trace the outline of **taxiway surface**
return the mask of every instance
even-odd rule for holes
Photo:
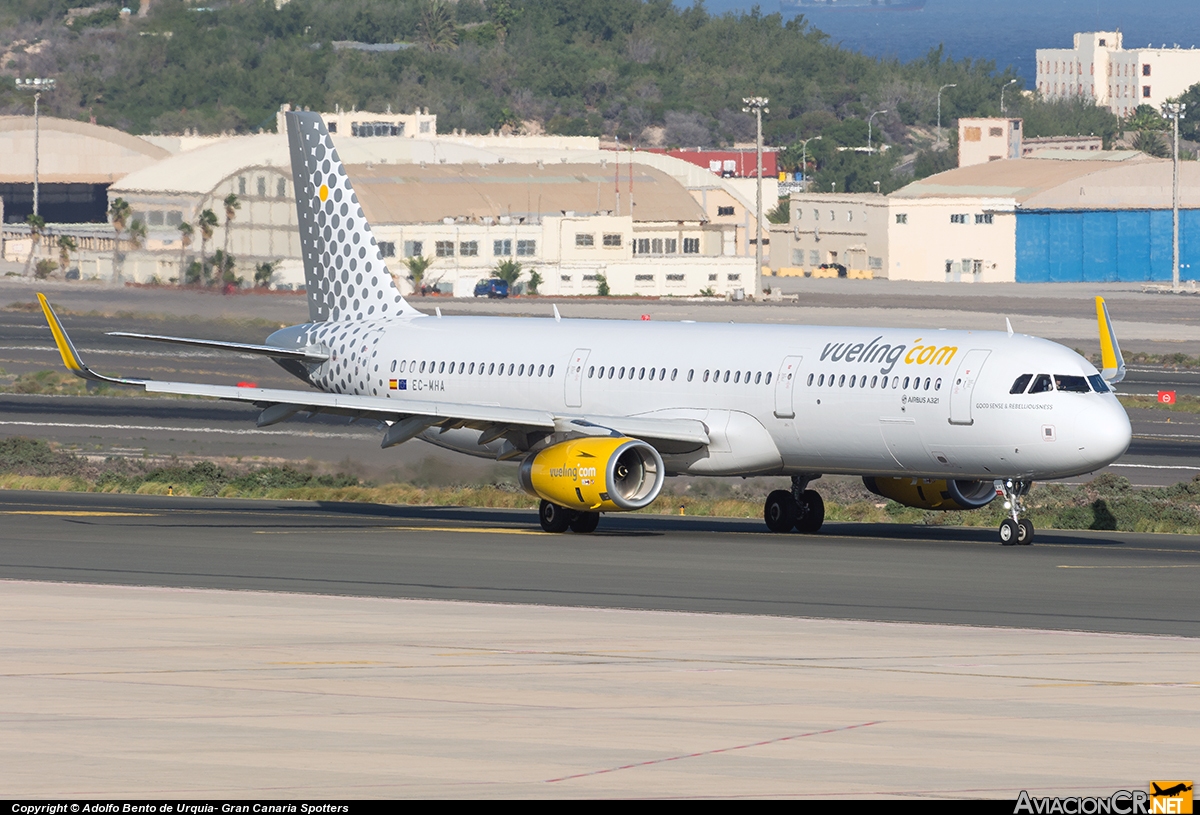
[[[1200,607],[1190,601],[1200,563],[1200,538],[1106,532],[1040,532],[1033,547],[1001,547],[992,529],[830,524],[815,536],[770,535],[759,521],[636,515],[606,517],[597,535],[543,534],[532,511],[176,498],[119,495],[5,492],[0,495],[0,579],[13,579],[620,608],[1200,636]]]

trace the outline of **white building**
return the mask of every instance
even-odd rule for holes
[[[1167,99],[1178,96],[1200,80],[1200,49],[1148,45],[1144,48],[1123,49],[1121,31],[1075,33],[1073,49],[1037,49],[1037,90],[1047,99],[1087,98],[1123,117],[1130,115],[1139,105],[1146,104],[1158,109]]]

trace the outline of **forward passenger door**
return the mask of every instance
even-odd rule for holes
[[[802,360],[802,356],[790,356],[785,358],[779,370],[776,381],[774,415],[780,419],[794,418],[795,414],[794,405],[794,392],[799,380],[799,367]]]
[[[576,349],[572,355],[567,371],[565,389],[565,403],[567,407],[581,407],[582,403],[581,389],[584,376],[583,372],[587,359],[590,354],[590,349]]]
[[[971,406],[973,391],[981,369],[991,351],[984,349],[975,349],[968,352],[961,363],[951,384],[949,423],[959,425],[973,425]]]

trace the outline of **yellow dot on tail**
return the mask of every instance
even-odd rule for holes
[[[324,202],[328,198],[329,190],[328,186],[323,184],[319,189],[318,193],[321,201]]]

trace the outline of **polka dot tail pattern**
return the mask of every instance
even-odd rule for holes
[[[286,116],[310,315],[312,322],[370,321],[418,314],[403,299],[392,278],[323,120],[317,113],[289,112]]]

